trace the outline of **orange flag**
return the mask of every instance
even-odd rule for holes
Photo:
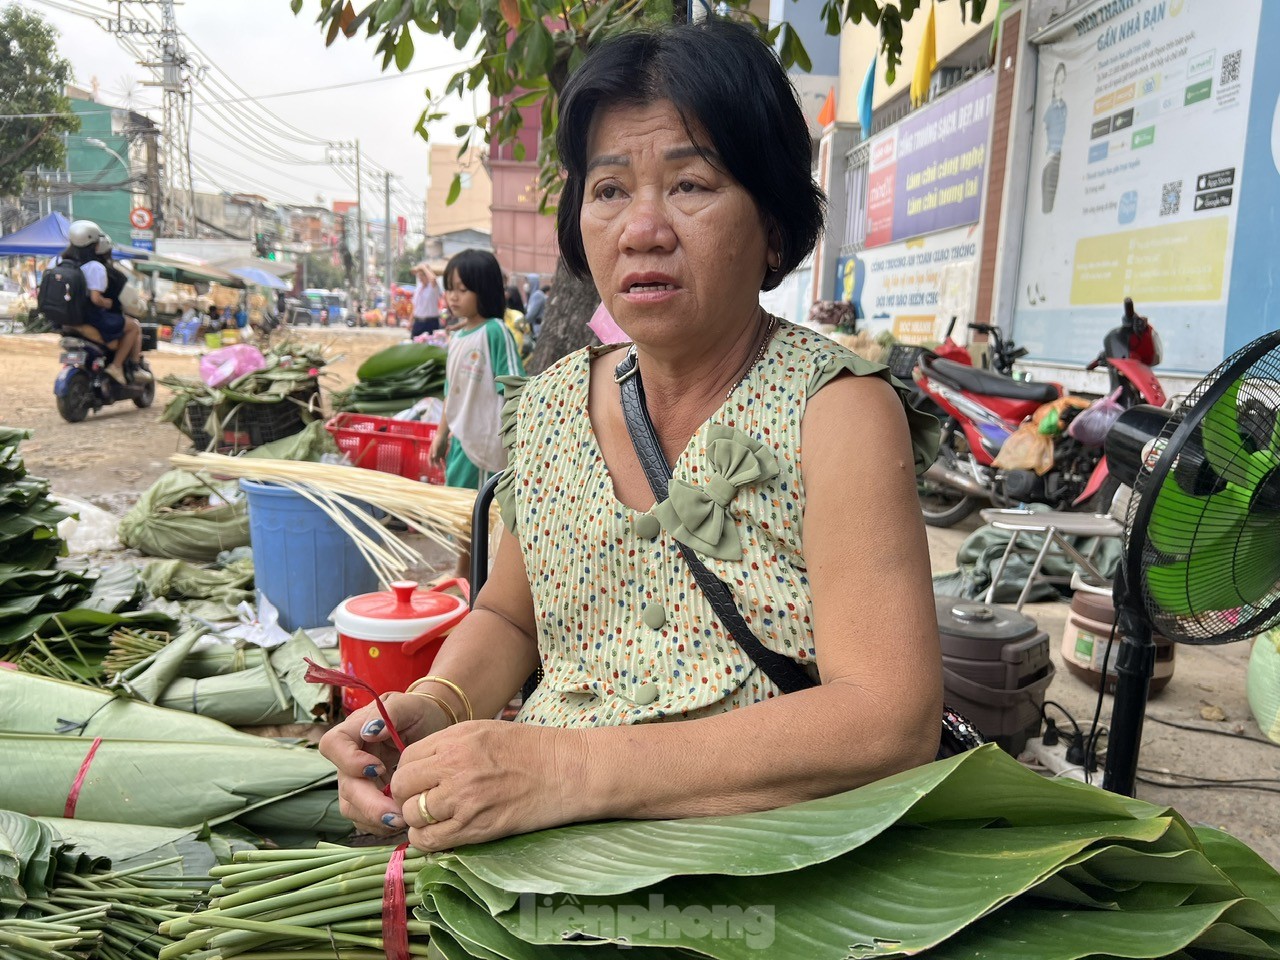
[[[824,128],[834,123],[836,119],[835,95],[834,86],[832,86],[829,91],[823,106],[817,117],[817,124],[820,128]]]

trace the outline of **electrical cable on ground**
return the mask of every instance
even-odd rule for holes
[[[1268,739],[1244,733],[1235,733],[1231,731],[1198,726],[1176,722],[1153,715],[1147,715],[1147,719],[1168,726],[1184,730],[1209,734],[1225,737],[1235,740],[1243,740],[1257,743],[1271,747],[1280,747],[1277,743]]]

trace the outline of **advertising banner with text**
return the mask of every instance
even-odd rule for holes
[[[835,299],[854,302],[858,308],[859,328],[875,333],[889,331],[901,342],[916,344],[934,343],[941,339],[947,322],[952,315],[959,318],[957,338],[963,340],[971,316],[973,287],[977,256],[977,226],[969,225],[871,249],[841,258],[837,263]]]
[[[867,248],[977,222],[980,215],[995,79],[994,73],[986,73],[913,113],[871,141],[868,179]]]
[[[1228,13],[1214,0],[1113,0],[1078,18],[1060,39],[1041,46],[1029,185],[1013,334],[1036,358],[1064,362],[1085,362],[1099,353],[1105,333],[1120,322],[1123,298],[1129,295],[1160,332],[1169,371],[1205,372],[1221,360],[1261,0],[1234,0]]]

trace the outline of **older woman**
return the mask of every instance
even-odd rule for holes
[[[321,749],[339,768],[344,813],[375,833],[409,828],[410,842],[430,851],[571,822],[607,818],[664,818],[756,811],[842,791],[933,759],[939,744],[940,657],[926,546],[914,481],[933,453],[936,424],[911,412],[889,374],[832,342],[767,315],[757,301],[809,255],[821,227],[822,197],[811,181],[809,133],[792,89],[772,52],[745,27],[714,21],[619,37],[592,53],[563,92],[558,138],[565,177],[557,227],[567,268],[591,279],[633,347],[577,352],[528,382],[508,381],[505,432],[510,464],[498,493],[507,530],[473,613],[445,643],[431,676],[385,704],[408,747],[398,757],[378,716],[367,708],[327,734]],[[627,390],[638,396],[673,472],[664,497],[655,497],[622,406]],[[491,721],[536,668],[541,680],[513,723]],[[732,601],[718,615],[688,559],[709,569]],[[786,696],[773,678],[798,669],[822,682]],[[763,646],[750,654],[740,641],[744,629]]]

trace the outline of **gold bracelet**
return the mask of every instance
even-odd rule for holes
[[[431,693],[412,691],[407,691],[407,695],[412,695],[424,698],[436,703],[449,718],[452,725],[456,725],[459,721],[456,713],[447,703],[437,696]]]
[[[467,721],[473,720],[474,716],[471,704],[465,692],[453,681],[438,676],[428,675],[416,680],[407,688],[406,692],[413,692],[418,685],[427,682],[434,682],[442,684],[451,690],[457,696],[466,712]]]

